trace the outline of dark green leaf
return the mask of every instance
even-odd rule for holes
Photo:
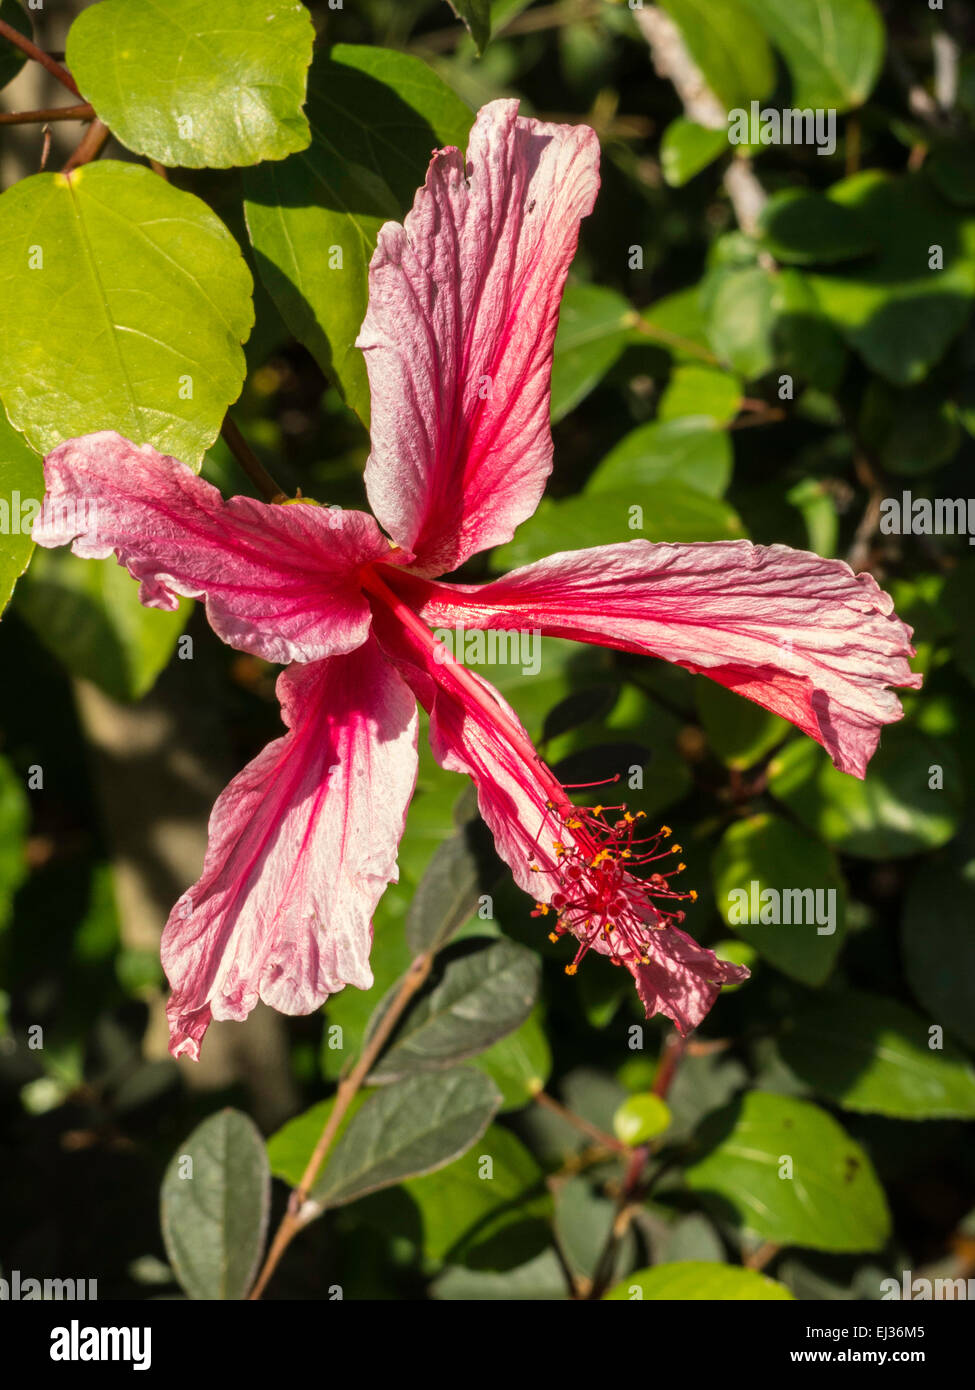
[[[434,1076],[413,1076],[380,1090],[364,1103],[336,1145],[321,1177],[312,1189],[311,1199],[323,1208],[342,1205],[377,1190],[441,1168],[463,1153],[483,1134],[502,1099],[490,1079],[472,1068],[462,1067]]]
[[[908,1119],[975,1118],[975,1072],[960,1052],[952,1047],[932,1047],[928,1026],[922,1019],[896,1002],[857,991],[845,991],[816,1002],[801,1011],[788,1028],[780,1044],[781,1053],[794,1072],[824,1096],[847,1109]]]
[[[347,401],[368,424],[369,394],[363,355],[354,345],[367,305],[369,264],[382,222],[403,218],[425,176],[432,148],[448,145],[465,146],[472,114],[429,67],[417,58],[379,48],[338,45],[328,54],[318,53],[309,74],[307,113],[313,136],[309,148],[278,165],[266,164],[245,174],[245,213],[259,272],[288,327],[336,382]]]
[[[255,1275],[264,1244],[270,1201],[270,1175],[263,1141],[252,1119],[228,1108],[210,1117],[195,1129],[171,1161],[163,1180],[161,1195],[162,1229],[169,1261],[186,1293],[195,1300],[239,1300],[245,1298]]]
[[[0,87],[4,86],[18,74],[26,61],[26,56],[21,50],[4,38],[0,38]],[[21,4],[14,0],[0,0],[0,18],[26,38],[33,38],[32,25]]]
[[[732,447],[728,437],[702,409],[699,414],[653,422],[640,426],[624,437],[598,465],[586,484],[586,495],[631,491],[633,501],[640,502],[642,488],[671,481],[682,488],[693,488],[714,497],[721,497],[730,480],[732,467]],[[689,372],[710,372],[706,369],[688,368]]]
[[[553,421],[561,420],[596,386],[622,353],[636,316],[628,302],[615,291],[595,285],[570,283],[564,293],[554,348],[552,379],[551,412]]]
[[[725,126],[715,129],[708,128],[679,116],[665,130],[661,140],[660,153],[661,164],[666,181],[672,186],[680,187],[729,150],[728,131]]]
[[[909,727],[899,725],[884,729],[880,745],[863,781],[838,771],[819,747],[807,739],[788,744],[769,766],[769,788],[806,825],[841,852],[881,860],[942,846],[956,833],[963,794],[960,768],[950,748]],[[944,786],[935,786],[940,775]]]
[[[727,924],[764,957],[790,977],[812,985],[821,984],[830,974],[845,933],[845,885],[838,863],[830,850],[789,821],[763,813],[734,822],[725,834],[712,859],[712,877],[718,910]]]
[[[133,702],[147,693],[169,660],[193,610],[193,601],[185,600],[172,612],[143,606],[138,599],[138,585],[112,556],[104,560],[83,560],[65,549],[38,552],[15,597],[16,611],[30,624],[42,644],[74,675],[87,678],[117,700]]]
[[[872,0],[745,0],[756,19],[784,56],[792,75],[792,106],[844,110],[862,103],[871,93],[883,60],[885,37],[883,22]]]
[[[465,24],[472,36],[479,54],[483,53],[489,41],[491,33],[491,0],[448,0],[454,12]]]
[[[827,1113],[812,1104],[790,1097],[754,1091],[726,1109],[708,1118],[695,1136],[703,1155],[685,1171],[689,1186],[711,1204],[734,1213],[739,1223],[765,1241],[833,1252],[875,1251],[883,1246],[890,1231],[890,1219],[883,1192],[868,1156]]]
[[[831,263],[856,258],[876,249],[876,240],[855,209],[819,193],[802,189],[790,188],[773,195],[768,201],[760,216],[760,231],[766,247],[779,260],[794,264]]]
[[[662,6],[678,25],[685,43],[713,92],[727,109],[745,106],[753,99],[762,99],[772,90],[775,77],[773,56],[762,30],[740,0],[723,0],[719,7],[705,0],[662,0]]]
[[[430,987],[423,991],[393,1037],[391,1045],[377,1063],[369,1080],[386,1083],[418,1072],[439,1071],[483,1051],[525,1021],[536,999],[539,979],[539,962],[534,953],[507,940],[500,940],[454,957],[446,963]]]

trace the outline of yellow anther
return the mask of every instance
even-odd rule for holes
[[[600,863],[607,859],[611,859],[612,855],[608,849],[601,849],[591,861],[590,866],[594,868],[599,867]]]
[[[677,867],[675,872],[681,872],[686,869],[686,865],[681,861],[677,866]]]
[[[537,902],[536,901],[535,906],[536,911],[540,913],[540,915],[548,915],[549,909],[549,905],[545,903]]]
[[[628,824],[632,824],[635,819],[634,815],[628,811],[625,811],[623,819]]]
[[[632,857],[632,852],[629,850],[622,850],[620,857],[625,859]]]
[[[576,975],[577,970],[577,966],[575,963],[571,963],[565,966],[565,973],[570,976]]]
[[[557,944],[559,940],[559,936],[553,931],[548,934],[548,938],[551,943]]]
[[[640,963],[643,965],[648,965],[650,962],[649,957],[644,955],[640,959]]]
[[[698,893],[694,890],[689,890],[688,895],[691,901],[696,902],[698,899]]]
[[[663,825],[659,832],[662,837],[666,838],[670,836],[672,832],[669,826]]]
[[[681,853],[682,849],[681,845],[675,843],[672,847],[671,850],[672,853]]]
[[[581,828],[582,822],[577,819],[567,822],[567,827],[574,830],[575,829]]]

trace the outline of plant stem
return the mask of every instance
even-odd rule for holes
[[[96,117],[91,123],[81,140],[63,167],[62,172],[68,173],[96,158],[110,137],[111,133],[107,125]]]
[[[69,71],[5,21],[0,20],[0,36],[22,51],[29,57],[40,64],[75,95],[80,96],[81,94]]]
[[[287,500],[286,495],[261,462],[242,435],[238,427],[228,413],[221,428],[221,435],[242,468],[268,503],[280,503]]]
[[[54,121],[81,120],[92,120],[95,114],[92,106],[88,102],[75,105],[47,108],[21,112],[0,112],[0,125],[42,124]]]
[[[543,1091],[535,1092],[534,1100],[564,1121],[594,1139],[603,1146],[622,1153],[628,1153],[629,1149],[622,1142],[574,1112]]]
[[[587,1300],[599,1300],[612,1281],[617,1249],[630,1224],[634,1209],[642,1197],[645,1166],[654,1149],[649,1143],[634,1148],[625,1171],[613,1221],[594,1273],[592,1284],[587,1295]],[[651,1093],[665,1100],[688,1045],[687,1041],[674,1030],[665,1037],[662,1054]]]
[[[287,1209],[275,1235],[257,1280],[249,1295],[250,1301],[259,1299],[287,1247],[298,1232],[319,1214],[319,1208],[313,1204],[311,1210],[307,1209],[308,1198],[340,1125],[352,1101],[368,1075],[405,1009],[428,978],[433,961],[433,953],[427,953],[416,958],[404,978],[397,994],[349,1075],[339,1085],[333,1107],[297,1188],[292,1192]]]

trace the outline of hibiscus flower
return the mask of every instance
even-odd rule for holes
[[[214,632],[234,647],[286,665],[276,684],[287,734],[268,745],[228,786],[214,806],[202,876],[175,905],[165,930],[161,953],[170,984],[171,1051],[195,1057],[211,1018],[243,1020],[259,999],[288,1014],[308,1014],[347,984],[370,988],[371,916],[395,870],[397,849],[416,776],[417,700],[429,713],[432,750],[442,766],[470,775],[499,853],[558,937],[570,933],[579,943],[570,974],[589,948],[631,971],[648,1016],[663,1011],[685,1033],[703,1019],[722,986],[747,974],[699,946],[680,927],[684,917],[666,827],[650,835],[624,806],[579,809],[540,758],[514,711],[487,682],[448,656],[432,627],[526,629],[666,659],[711,678],[792,721],[827,748],[839,768],[862,777],[883,725],[901,716],[890,686],[918,686],[909,666],[910,634],[875,581],[839,562],[776,545],[622,543],[556,554],[482,586],[438,581],[474,554],[506,541],[538,505],[551,467],[550,374],[559,303],[582,218],[591,211],[598,187],[598,144],[592,130],[522,119],[507,99],[481,109],[465,159],[453,147],[435,153],[406,222],[382,227],[371,266],[369,306],[357,344],[366,354],[372,397],[372,433],[364,484],[374,513],[223,498],[186,465],[108,432],[61,444],[46,460],[48,502],[34,539],[91,558],[116,557],[140,583],[143,604],[172,610],[181,596],[202,596]]]

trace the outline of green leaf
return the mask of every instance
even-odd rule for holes
[[[27,60],[25,55],[21,50],[4,38],[0,38],[0,87],[4,86],[18,74]],[[31,21],[17,0],[0,0],[0,18],[26,38],[33,38],[33,31]]]
[[[628,302],[617,291],[591,284],[569,283],[563,296],[554,349],[552,377],[551,412],[553,421],[558,421],[568,414],[589,394],[614,364],[625,348],[636,316]]]
[[[0,410],[0,613],[7,606],[19,577],[25,572],[35,548],[30,531],[44,496],[44,479],[41,459],[26,443]]]
[[[773,322],[772,339],[777,368],[830,395],[838,389],[847,363],[848,349],[838,331],[826,318],[816,293],[807,276],[796,267],[784,267],[773,278],[772,304]],[[811,484],[816,480],[806,478],[802,483]]]
[[[420,1072],[438,1071],[481,1052],[522,1024],[533,1007],[538,990],[540,963],[536,954],[503,938],[456,956],[438,971],[433,983],[422,992],[395,1033],[389,1047],[371,1072],[370,1083],[385,1083]]]
[[[775,75],[773,55],[763,32],[741,0],[723,0],[716,6],[708,0],[662,0],[661,6],[677,24],[688,50],[714,93],[727,109],[745,106],[752,100],[766,97],[774,85]]]
[[[728,129],[724,126],[714,129],[703,126],[679,116],[668,125],[661,138],[660,153],[661,164],[665,180],[673,187],[680,187],[729,150]]]
[[[137,584],[112,556],[103,560],[80,559],[65,549],[37,552],[29,572],[17,590],[16,609],[31,626],[41,643],[74,675],[88,679],[118,701],[134,701],[148,692],[169,660],[193,610],[193,601],[184,601],[175,612],[146,608],[139,601]]]
[[[465,1301],[561,1301],[567,1298],[566,1280],[562,1265],[555,1251],[551,1248],[515,1269],[502,1272],[471,1270],[461,1267],[449,1268],[431,1287],[432,1296],[438,1300]]]
[[[900,725],[884,729],[879,747],[863,781],[836,770],[823,750],[807,739],[788,744],[769,766],[769,788],[807,826],[841,852],[876,859],[888,859],[942,846],[956,833],[963,794],[961,772],[951,748],[911,728]],[[934,767],[942,768],[944,788],[938,790],[929,785]]]
[[[775,281],[760,265],[742,268],[719,267],[703,282],[702,290],[709,341],[719,357],[744,378],[751,380],[762,376],[771,368],[774,358],[772,334],[774,325],[773,298]]]
[[[423,1253],[430,1259],[471,1265],[480,1269],[510,1268],[538,1253],[539,1246],[550,1243],[546,1220],[551,1210],[551,1200],[544,1188],[542,1170],[532,1155],[511,1132],[492,1124],[476,1146],[434,1175],[410,1179],[402,1186],[420,1209],[423,1226]]]
[[[683,542],[736,538],[745,535],[744,524],[729,505],[692,488],[661,482],[619,490],[580,495],[557,501],[545,497],[532,517],[520,526],[513,540],[492,552],[492,568],[501,573],[557,552],[637,539]]]
[[[477,910],[480,893],[481,866],[466,830],[462,828],[454,835],[440,843],[415,892],[406,916],[406,936],[410,950],[416,955],[440,950]]]
[[[941,194],[952,202],[965,206],[975,205],[975,158],[970,143],[946,144],[935,150],[925,164],[925,170]]]
[[[187,1295],[194,1300],[243,1300],[251,1286],[264,1245],[270,1201],[270,1174],[263,1140],[252,1119],[237,1111],[227,1108],[200,1123],[171,1160],[163,1180],[161,1194],[162,1230],[169,1262]]]
[[[857,991],[848,991],[813,1002],[792,1020],[778,1048],[791,1069],[818,1092],[846,1109],[906,1119],[957,1118],[975,1118],[975,1072],[961,1053],[951,1047],[932,1049],[928,1027],[916,1014],[896,1002]]]
[[[669,352],[675,362],[698,364],[717,364],[708,344],[698,286],[694,285],[658,300],[642,311],[639,322],[631,331],[630,341],[641,344],[651,341],[659,344]]]
[[[195,0],[168,0],[134,5],[131,0],[105,0],[82,11],[69,28],[65,60],[82,93],[119,140],[130,149],[168,166],[224,168],[280,159],[309,144],[309,129],[302,112],[306,72],[311,61],[314,31],[307,8],[296,0],[223,0],[215,7],[202,6]]]
[[[299,1186],[309,1161],[336,1102],[336,1098],[332,1097],[314,1105],[289,1121],[268,1138],[266,1146],[271,1173],[295,1188]],[[336,1130],[336,1141],[342,1136],[353,1118],[367,1098],[368,1092],[360,1090],[352,1099]]]
[[[824,1251],[855,1252],[881,1249],[890,1233],[890,1220],[884,1194],[867,1154],[828,1114],[810,1103],[782,1095],[751,1091],[736,1103],[706,1119],[694,1137],[704,1155],[686,1170],[687,1185],[705,1196],[706,1203],[732,1210],[740,1224],[763,1240]]]
[[[744,769],[753,765],[789,734],[792,725],[709,678],[699,678],[695,683],[695,695],[697,711],[712,749],[730,767]]]
[[[432,148],[448,145],[464,148],[473,115],[440,78],[419,59],[380,48],[338,44],[329,55],[318,53],[309,72],[307,114],[312,133],[311,146],[278,165],[267,164],[245,173],[245,215],[259,273],[288,327],[335,381],[348,404],[368,423],[369,393],[363,354],[353,346],[367,308],[368,268],[380,226],[387,220],[402,220],[424,179]]]
[[[619,1140],[629,1146],[641,1145],[664,1134],[670,1126],[672,1117],[668,1105],[660,1098],[652,1093],[630,1096],[617,1110],[613,1118],[613,1130]]]
[[[782,53],[792,76],[792,103],[794,107],[845,110],[864,102],[874,87],[883,59],[886,33],[880,15],[871,0],[745,0],[756,19]]]
[[[835,272],[810,274],[809,280],[827,317],[873,370],[899,386],[921,381],[967,321],[975,288],[975,219],[944,203],[923,173],[896,178],[875,170],[862,173],[830,189],[830,197],[855,210],[880,249],[877,255],[861,265]],[[931,247],[942,247],[944,269],[930,269]]]
[[[0,392],[12,423],[43,454],[65,439],[101,429],[115,429],[136,443],[147,443],[196,467],[217,435],[227,406],[238,396],[246,369],[241,343],[252,327],[251,277],[233,237],[204,203],[139,166],[106,160],[79,168],[69,175],[43,173],[24,179],[0,195],[0,332],[5,344],[0,360]],[[57,330],[38,335],[38,323],[55,325]]]
[[[694,364],[684,364],[674,368],[659,403],[658,420],[662,422],[708,416],[718,427],[729,423],[739,412],[744,394],[740,380],[732,374],[720,369]],[[727,450],[730,458],[730,442]],[[690,482],[686,476],[683,481]]]
[[[972,1008],[971,980],[975,977],[975,868],[970,862],[960,870],[953,857],[947,862],[940,858],[922,865],[910,884],[905,904],[901,932],[905,969],[911,989],[934,1023],[941,1025],[970,1047],[975,1047],[975,1012]]]
[[[499,1092],[490,1079],[472,1068],[462,1067],[434,1076],[413,1076],[384,1088],[366,1100],[335,1147],[324,1172],[312,1189],[311,1199],[323,1208],[342,1205],[377,1190],[441,1168],[468,1150],[484,1132],[501,1102]]]
[[[720,498],[730,481],[732,465],[732,447],[727,434],[716,426],[703,412],[699,415],[651,422],[638,427],[623,438],[597,466],[585,486],[586,495],[621,493],[629,488],[633,501],[641,501],[638,489],[669,482]]]
[[[537,1006],[524,1022],[513,1032],[501,1039],[474,1059],[473,1064],[488,1075],[502,1092],[502,1112],[522,1108],[544,1087],[551,1073],[552,1065],[551,1051],[543,1024],[541,1011]]]
[[[788,821],[763,813],[734,822],[724,835],[712,859],[711,871],[717,907],[722,917],[734,931],[785,974],[810,985],[821,985],[831,972],[845,932],[845,883],[838,864],[830,850]]]
[[[607,1300],[632,1301],[648,1300],[661,1301],[781,1301],[794,1299],[792,1293],[782,1284],[754,1270],[707,1261],[681,1261],[632,1272],[604,1296]]]
[[[27,876],[28,868],[25,852],[25,842],[30,820],[30,811],[23,782],[5,758],[0,757],[0,930],[5,926],[11,915],[16,890]]]
[[[792,264],[826,264],[857,258],[875,250],[877,242],[855,208],[847,206],[820,193],[798,188],[788,188],[771,195],[760,216],[759,231],[765,246],[777,260]]]
[[[491,0],[449,0],[450,6],[457,17],[461,19],[473,37],[478,54],[483,54],[491,35]]]
[[[617,1212],[615,1203],[606,1195],[595,1188],[586,1175],[570,1176],[556,1188],[555,1227],[559,1245],[569,1267],[578,1275],[589,1280],[593,1278],[599,1266],[606,1246],[607,1234],[611,1231]],[[628,1229],[616,1250],[611,1277],[615,1277],[631,1266],[636,1256],[636,1247],[632,1229]]]
[[[864,445],[871,449],[885,468],[900,475],[916,475],[933,471],[953,458],[961,441],[961,431],[952,401],[945,398],[943,386],[935,381],[927,381],[913,388],[895,388],[878,379],[872,379],[864,392],[859,421],[859,435]]]

